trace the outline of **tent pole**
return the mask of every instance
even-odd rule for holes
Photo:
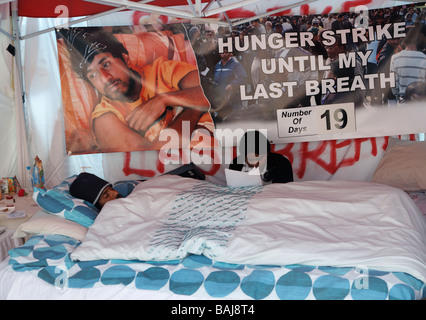
[[[17,1],[13,1],[11,5],[12,6],[11,10],[12,14],[12,30],[15,49],[15,59],[18,72],[19,81],[20,85],[20,88],[22,92],[22,96],[23,110],[25,110],[24,106],[26,101],[25,96],[26,95],[24,81],[23,77],[22,58],[22,53],[20,40],[21,40],[20,34],[19,21],[18,10],[17,5]],[[25,116],[25,111],[24,114]]]
[[[195,3],[196,10],[197,12],[197,16],[201,16],[202,9],[201,8],[201,0],[196,0]],[[191,1],[193,0],[189,0],[187,1]]]
[[[117,1],[115,0],[84,0],[86,1],[115,7],[119,6],[126,5],[129,9],[134,10],[142,11],[150,13],[152,12],[159,13],[176,17],[191,19],[195,17],[190,13],[178,10],[165,7],[161,7],[140,2],[134,2],[126,0]]]
[[[208,10],[204,12],[205,16],[215,15],[216,14],[243,7],[243,6],[258,2],[261,0],[244,0],[239,2],[228,5],[222,5],[218,8],[216,9]]]
[[[251,17],[246,19],[240,20],[234,23],[233,26],[235,26],[249,22],[256,19],[274,15],[276,13],[306,4],[318,1],[319,0],[305,0],[303,1],[297,2],[293,4],[286,6],[281,7],[281,8],[270,11],[263,14],[258,15],[254,17]]]
[[[232,31],[233,24],[232,26],[232,22],[229,18],[226,11],[222,14],[224,14],[225,18],[227,21]],[[216,1],[219,6],[220,7],[222,8],[223,7],[222,4],[220,0],[216,0]]]
[[[203,16],[204,16],[204,12],[207,11],[216,0],[210,0],[208,4],[206,5],[205,6],[202,10],[202,12],[201,10]]]
[[[14,40],[13,36],[8,32],[5,30],[1,28],[0,29],[0,33],[1,33],[7,36],[10,40]]]
[[[195,17],[199,17],[199,14],[194,5],[192,2],[192,0],[187,0],[188,5],[192,13]]]
[[[129,10],[161,14],[168,16],[181,18],[190,20],[196,22],[205,23],[209,23],[226,24],[216,19],[202,18],[193,16],[191,13],[185,12],[179,10],[169,9],[162,7],[152,5],[144,4],[147,3],[143,1],[141,2],[133,2],[125,0],[118,2],[114,0],[83,0],[85,1],[110,6],[117,6],[125,4],[126,8]]]
[[[0,28],[0,33],[2,33],[7,36],[10,40],[13,40],[13,36],[7,31],[2,28]],[[10,2],[14,0],[0,0],[0,5],[2,5]]]
[[[23,77],[22,58],[22,54],[20,40],[20,34],[18,10],[18,4],[16,0],[11,3],[12,23],[12,29],[13,41],[15,49],[15,55],[14,59],[15,63],[14,73],[16,74],[15,81],[15,103],[17,139],[17,176],[19,181],[24,182],[25,187],[29,187],[26,184],[26,167],[30,164],[29,159],[29,149],[28,123],[26,107],[26,97],[25,86]]]

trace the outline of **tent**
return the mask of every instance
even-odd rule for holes
[[[85,167],[90,167],[91,172],[115,180],[133,174],[150,177],[158,172],[143,169],[153,166],[160,172],[164,172],[163,165],[158,162],[158,157],[154,156],[154,161],[146,160],[152,156],[152,151],[144,152],[136,156],[132,153],[120,154],[70,156],[65,150],[61,92],[54,30],[58,27],[76,25],[117,25],[131,22],[132,12],[146,12],[148,17],[163,16],[169,19],[185,19],[189,21],[214,21],[221,24],[232,25],[242,24],[255,18],[292,12],[294,14],[319,14],[355,10],[359,5],[375,8],[411,3],[405,1],[367,0],[342,2],[333,0],[327,2],[320,0],[289,1],[269,0],[180,0],[173,1],[161,0],[146,1],[90,0],[46,0],[42,2],[27,0],[0,0],[0,40],[3,50],[0,59],[0,69],[3,76],[0,88],[0,144],[2,156],[0,167],[1,175],[7,177],[16,176],[26,186],[25,172],[27,166],[31,166],[36,155],[43,160],[48,188]],[[116,162],[124,163],[123,168],[118,168],[118,174],[109,175]]]

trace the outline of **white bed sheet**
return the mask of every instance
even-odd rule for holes
[[[398,189],[379,184],[349,181],[318,181],[268,185],[234,207],[246,209],[239,212],[231,207],[235,198],[223,205],[221,194],[227,190],[208,190],[204,195],[200,190],[209,182],[201,182],[174,176],[162,176],[140,184],[128,198],[114,201],[105,207],[89,231],[81,246],[74,251],[71,258],[79,260],[114,259],[161,260],[180,259],[189,254],[203,254],[210,258],[228,263],[285,265],[296,264],[343,267],[347,266],[408,273],[422,281],[426,281],[426,219],[407,194]],[[164,245],[170,237],[170,232],[176,226],[191,233],[178,234],[168,246]],[[181,210],[186,203],[180,200],[188,198],[192,206]],[[235,220],[244,217],[239,223],[229,224],[230,214]],[[208,209],[204,212],[196,211],[204,204]],[[198,214],[204,218],[194,222],[194,215]],[[210,214],[213,220],[204,220]],[[216,220],[219,213],[224,216]],[[220,198],[211,201],[216,195]]]

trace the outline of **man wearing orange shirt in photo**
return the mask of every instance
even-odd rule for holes
[[[159,140],[159,135],[162,130],[168,128],[175,129],[177,133],[182,134],[182,123],[189,123],[189,133],[193,132],[202,116],[208,116],[209,104],[200,85],[197,67],[183,61],[169,60],[163,57],[158,58],[151,64],[140,68],[131,66],[129,55],[126,49],[112,34],[101,29],[71,28],[63,33],[69,44],[71,62],[74,70],[94,87],[102,97],[100,103],[95,106],[92,115],[92,130],[96,141],[103,152],[114,152],[144,150],[158,150],[167,142]]]

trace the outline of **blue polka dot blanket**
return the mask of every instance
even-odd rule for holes
[[[34,236],[22,247],[12,250],[9,262],[14,270],[34,273],[42,282],[66,291],[109,287],[108,292],[116,290],[119,297],[127,297],[122,290],[131,290],[133,297],[172,297],[244,299],[419,299],[425,297],[426,265],[426,220],[409,196],[399,189],[367,182],[319,181],[273,184],[261,187],[230,188],[208,182],[174,176],[161,176],[138,184],[128,197],[108,202],[91,225],[83,242],[61,236]]]
[[[29,239],[24,246],[11,250],[9,263],[16,273],[33,273],[42,283],[37,285],[41,293],[35,293],[34,298],[42,297],[49,298],[97,298],[113,297],[149,299],[173,298],[178,299],[190,297],[197,299],[282,299],[286,300],[327,299],[381,300],[385,299],[410,300],[425,298],[426,292],[423,282],[406,273],[346,267],[318,267],[298,264],[282,266],[262,265],[246,265],[217,262],[202,255],[190,255],[181,260],[160,261],[129,261],[113,259],[109,260],[75,261],[70,258],[70,254],[81,242],[64,236],[56,235],[37,235]],[[29,291],[31,287],[27,282],[24,290]]]

